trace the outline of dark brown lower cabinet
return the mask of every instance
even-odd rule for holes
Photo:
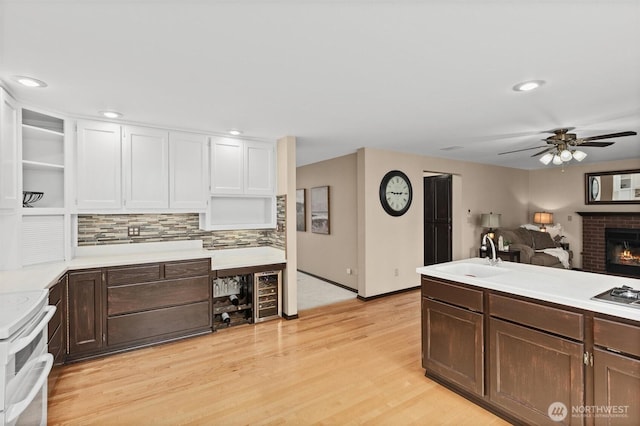
[[[584,368],[583,361],[584,345],[570,340],[497,319],[491,317],[489,326],[490,334],[490,362],[489,397],[492,402],[533,424],[584,424],[584,418],[571,416],[572,407],[584,406]],[[567,415],[563,421],[557,422],[552,420],[549,415],[549,407],[556,402],[561,402],[567,409]]]
[[[423,335],[425,339],[423,350],[423,367],[429,371],[449,380],[470,391],[479,395],[484,395],[484,373],[483,314],[471,311],[429,299],[422,298],[422,316]]]
[[[99,352],[103,347],[103,326],[104,316],[102,275],[101,270],[82,272],[72,272],[68,274],[68,352],[69,358],[76,358],[90,353]]]
[[[619,426],[626,425],[637,425],[640,421],[640,360],[631,357],[597,348],[595,347],[593,357],[594,381],[595,388],[594,399],[594,406],[605,410],[609,410],[612,412],[596,416],[595,425]]]
[[[61,366],[65,363],[67,350],[66,349],[66,315],[67,317],[66,302],[67,277],[65,273],[49,290],[49,305],[56,306],[56,312],[48,324],[48,352],[54,357],[54,365],[48,377],[48,393],[51,394],[55,387],[61,371]]]

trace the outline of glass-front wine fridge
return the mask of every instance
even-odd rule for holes
[[[254,274],[254,321],[257,322],[265,321],[269,319],[273,319],[281,316],[281,271],[267,271]]]

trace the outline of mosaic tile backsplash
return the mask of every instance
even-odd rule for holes
[[[225,231],[206,231],[199,229],[199,215],[195,213],[173,214],[125,214],[103,215],[78,215],[78,246],[176,241],[181,240],[203,240],[203,246],[207,249],[223,249],[249,247],[270,246],[285,250],[286,209],[286,196],[277,196],[277,229],[265,229]],[[140,226],[140,236],[130,237],[128,231],[128,226]]]

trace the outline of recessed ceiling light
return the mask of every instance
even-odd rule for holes
[[[530,91],[535,89],[545,84],[545,80],[532,80],[530,81],[526,81],[515,85],[513,88],[514,91]]]
[[[115,111],[99,111],[99,113],[105,117],[112,119],[120,118],[124,115],[123,114]]]
[[[243,132],[237,129],[231,129],[230,131],[229,129],[229,134],[236,136],[241,135]]]
[[[47,87],[46,83],[40,80],[33,78],[25,76],[13,76],[13,79],[19,83],[27,87],[35,88],[38,87],[40,88]]]

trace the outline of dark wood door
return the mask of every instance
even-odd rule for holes
[[[424,265],[430,265],[450,261],[452,258],[452,246],[451,242],[452,238],[451,234],[452,230],[452,207],[451,203],[452,197],[452,175],[439,175],[439,176],[424,177]]]
[[[422,298],[422,350],[423,366],[428,373],[433,373],[457,384],[466,389],[479,395],[484,395],[484,371],[483,314],[474,312],[435,301],[427,298]]]
[[[640,406],[638,402],[640,394],[640,360],[595,348],[593,365],[594,371],[594,406],[605,407],[616,409],[615,415],[604,415],[595,418],[595,425],[629,425],[636,424],[640,418]]]
[[[584,387],[583,344],[493,318],[491,318],[489,326],[490,336],[490,348],[489,352],[490,362],[489,394],[491,401],[530,423],[542,425],[573,424],[584,424],[584,417],[572,417],[571,413],[572,407],[584,406]],[[556,402],[563,403],[567,410],[566,417],[561,421],[553,421],[549,415],[549,407]]]
[[[103,347],[103,324],[104,312],[102,276],[100,271],[70,273],[68,279],[68,334],[69,356],[96,351]]]

